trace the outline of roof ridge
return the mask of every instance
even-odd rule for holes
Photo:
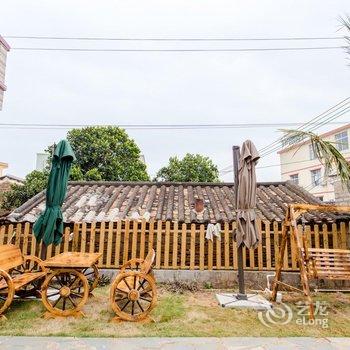
[[[153,186],[181,186],[179,185],[186,186],[217,186],[221,187],[226,186],[234,186],[234,182],[174,182],[166,181],[162,182],[146,181],[69,181],[68,185],[87,185],[91,186],[98,185],[124,185],[135,186],[139,185],[144,186],[144,185]],[[265,186],[285,184],[287,181],[276,181],[272,182],[257,182],[257,186]]]

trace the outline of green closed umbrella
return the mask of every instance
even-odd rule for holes
[[[59,244],[61,241],[63,233],[63,218],[61,208],[66,195],[68,179],[72,163],[75,159],[74,153],[68,141],[62,140],[55,146],[46,194],[46,207],[44,212],[40,216],[35,223],[33,229],[36,238],[39,242],[43,239],[43,243],[47,246],[53,243],[55,245]]]

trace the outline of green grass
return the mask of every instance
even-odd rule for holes
[[[152,313],[155,323],[140,324],[126,322],[117,324],[108,322],[114,315],[108,305],[108,286],[94,290],[94,297],[90,298],[83,311],[87,317],[78,319],[71,318],[46,320],[41,317],[45,310],[40,301],[15,301],[6,314],[7,320],[0,322],[0,335],[57,336],[108,337],[124,337],[157,336],[169,337],[180,336],[315,336],[319,337],[334,336],[350,336],[350,295],[342,294],[319,294],[314,300],[326,301],[327,305],[329,327],[324,329],[321,325],[315,326],[305,326],[296,324],[297,301],[304,300],[298,296],[286,296],[285,299],[294,312],[294,317],[290,324],[267,327],[260,322],[256,311],[225,309],[218,306],[215,299],[215,290],[204,290],[192,293],[177,294],[161,290],[158,303]]]

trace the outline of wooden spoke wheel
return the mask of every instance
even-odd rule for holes
[[[0,270],[0,315],[2,315],[10,305],[11,304],[14,297],[15,290],[13,282],[10,276],[6,271],[2,270]]]
[[[42,260],[34,256],[24,256],[23,263],[17,267],[11,270],[11,276],[15,277],[22,274],[27,273],[45,272],[47,270]],[[40,278],[31,282],[27,284],[15,293],[17,295],[23,298],[31,296],[37,296],[41,288],[44,278]]]
[[[113,311],[122,319],[128,321],[139,321],[145,319],[156,304],[157,294],[156,284],[154,278],[149,275],[134,271],[130,271],[119,274],[116,278],[113,283],[110,290],[110,301]]]
[[[99,271],[96,264],[93,264],[90,268],[86,268],[82,270],[82,272],[87,279],[88,280],[89,288],[89,293],[90,293],[97,287],[99,280]]]
[[[61,270],[56,270],[47,276],[42,286],[42,300],[44,305],[49,312],[57,316],[72,316],[78,313],[85,304],[88,299],[89,291],[89,285],[86,277],[81,272],[71,269],[59,269]]]

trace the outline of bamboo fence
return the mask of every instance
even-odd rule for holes
[[[221,241],[216,238],[209,240],[205,239],[206,224],[180,224],[168,221],[130,221],[126,220],[114,222],[80,223],[66,226],[61,244],[57,246],[49,246],[47,250],[47,258],[66,251],[93,252],[99,252],[103,254],[99,261],[99,268],[116,269],[129,259],[137,257],[144,258],[150,248],[154,248],[156,252],[155,269],[221,270],[237,269],[236,244],[233,240],[233,232],[236,223],[226,223],[222,225]],[[244,269],[249,270],[274,270],[279,254],[279,247],[281,239],[281,222],[258,221],[258,225],[260,229],[260,244],[255,250],[243,248]],[[349,222],[340,222],[339,223],[306,225],[304,229],[309,246],[317,248],[333,248],[346,249],[350,247],[349,236]],[[24,223],[0,225],[0,244],[12,243],[20,247],[23,254],[40,256],[41,246],[32,234],[32,223]],[[283,271],[297,271],[297,253],[295,243],[288,234],[287,247],[284,257],[283,266]],[[299,226],[300,234],[303,227]]]

